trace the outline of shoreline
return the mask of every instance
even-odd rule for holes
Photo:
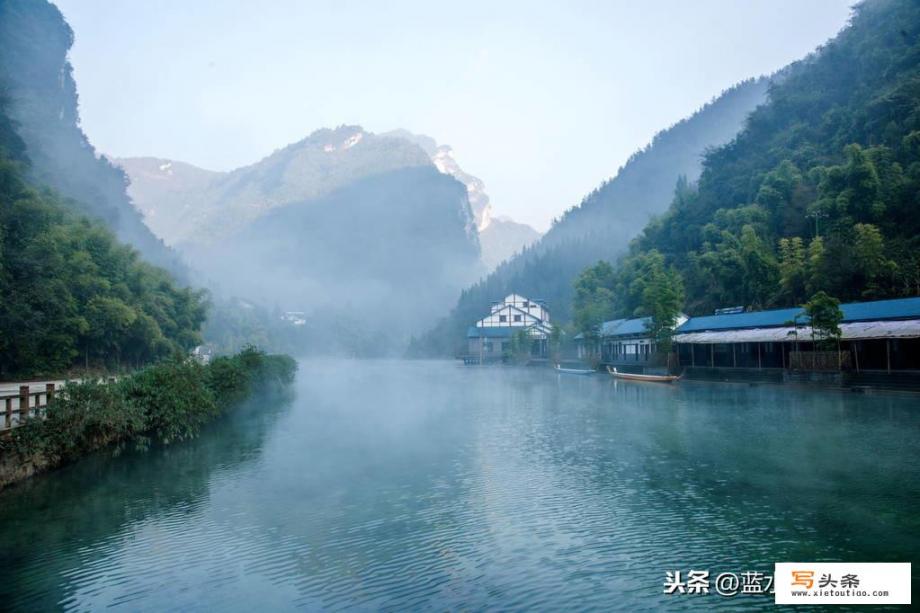
[[[153,440],[167,444],[196,437],[204,425],[213,421],[259,392],[288,387],[293,381],[298,364],[289,356],[265,354],[255,349],[248,349],[234,356],[217,358],[206,366],[192,360],[161,362],[109,383],[83,382],[69,384],[66,392],[54,397],[42,418],[34,418],[5,432],[0,439],[0,490],[50,470],[77,462],[85,456],[115,445],[134,443],[143,447]]]

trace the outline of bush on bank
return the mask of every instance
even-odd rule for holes
[[[207,365],[185,358],[167,360],[108,384],[89,382],[71,384],[49,404],[45,419],[35,419],[14,430],[8,438],[0,440],[0,486],[41,469],[65,463],[110,443],[153,440],[168,443],[195,437],[203,425],[229,407],[241,401],[257,389],[289,385],[293,380],[297,367],[294,359],[284,355],[268,355],[254,348],[248,348],[233,356],[217,358]],[[23,463],[31,466],[23,471]]]

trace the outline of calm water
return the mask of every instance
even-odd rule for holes
[[[463,368],[452,363],[328,362],[302,364],[293,400],[281,403],[246,406],[213,426],[197,441],[146,452],[106,453],[0,493],[0,608],[93,610],[108,607],[152,611],[312,609],[620,609],[772,607],[772,597],[666,596],[661,593],[666,570],[770,571],[775,560],[917,561],[920,550],[920,403],[916,397],[872,396],[763,386],[622,384],[605,377],[572,377],[541,370]]]

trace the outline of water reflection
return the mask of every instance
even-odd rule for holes
[[[920,549],[918,522],[913,512],[920,490],[920,472],[915,462],[920,425],[914,397],[859,395],[775,387],[688,383],[668,386],[559,375],[540,370],[465,368],[448,363],[320,362],[302,365],[294,403],[289,409],[239,411],[194,443],[115,459],[97,458],[0,495],[0,564],[16,570],[0,591],[3,601],[23,609],[37,607],[207,610],[260,608],[560,608],[653,609],[676,604],[707,609],[738,607],[738,601],[716,598],[676,602],[660,593],[666,569],[770,570],[775,560],[911,560]],[[746,607],[772,608],[770,599],[745,598]]]
[[[211,481],[225,479],[259,458],[264,438],[277,418],[290,406],[291,397],[275,396],[276,402],[267,408],[249,403],[207,427],[202,437],[186,443],[167,446],[155,445],[143,452],[132,447],[121,451],[107,450],[90,456],[78,463],[16,485],[0,493],[0,567],[5,571],[0,586],[0,602],[25,610],[50,610],[58,607],[87,609],[75,592],[86,579],[92,581],[101,576],[118,584],[124,576],[123,571],[108,568],[108,556],[135,527],[162,520],[168,524],[196,515],[207,503]],[[147,578],[154,577],[157,569],[147,568]]]

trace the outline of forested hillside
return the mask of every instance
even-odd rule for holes
[[[178,257],[151,233],[126,194],[127,179],[124,172],[96,153],[80,127],[77,91],[67,54],[73,42],[73,33],[57,8],[45,0],[0,0],[0,92],[8,99],[7,112],[16,123],[16,130],[24,143],[31,164],[26,172],[38,184],[51,186],[63,197],[71,200],[67,206],[103,222],[123,241],[136,247],[148,261],[164,267],[184,279],[185,270]]]
[[[602,259],[614,259],[626,250],[630,240],[640,231],[653,215],[663,213],[670,203],[679,178],[684,177],[694,180],[698,177],[704,152],[709,148],[726,143],[740,130],[747,115],[764,100],[769,82],[766,78],[746,81],[726,91],[693,115],[657,135],[650,145],[633,155],[615,175],[586,197],[580,205],[567,211],[536,244],[497,268],[493,273],[463,292],[454,310],[436,328],[413,343],[412,354],[445,354],[453,352],[462,341],[466,327],[481,316],[491,302],[514,292],[547,302],[555,321],[570,320],[574,279],[585,266]]]
[[[31,175],[25,146],[6,112],[6,103],[0,99],[0,298],[0,378],[60,373],[76,365],[113,368],[143,364],[178,351],[186,352],[200,342],[199,329],[205,317],[203,294],[176,286],[166,271],[143,263],[132,248],[121,245],[101,223],[77,215],[52,190],[31,185],[26,177]]]
[[[691,314],[707,313],[718,307],[739,305],[754,309],[801,304],[819,290],[843,300],[860,300],[920,294],[920,61],[920,3],[908,0],[870,0],[857,6],[849,28],[814,54],[788,68],[785,79],[771,88],[770,101],[753,113],[745,129],[731,143],[707,154],[698,186],[681,186],[667,214],[649,224],[611,280],[613,301],[609,316],[642,313],[642,296],[650,270],[666,268],[679,275],[686,290],[685,310]]]

